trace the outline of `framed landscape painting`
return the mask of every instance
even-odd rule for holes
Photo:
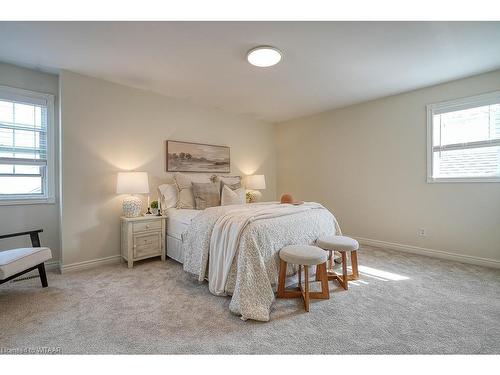
[[[166,140],[166,150],[167,158],[166,163],[168,172],[196,172],[219,173],[230,173],[230,148],[226,146],[211,145],[195,143]]]

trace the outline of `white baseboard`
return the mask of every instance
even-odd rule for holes
[[[115,255],[107,257],[92,260],[74,263],[61,266],[61,273],[64,273],[74,271],[87,269],[92,268],[99,266],[119,263],[121,256],[119,255]]]
[[[60,261],[56,260],[52,260],[54,261],[45,262],[45,265],[46,271],[60,271],[61,265],[60,266]]]
[[[500,260],[493,259],[453,253],[438,250],[419,247],[377,240],[360,237],[353,237],[357,239],[360,244],[376,247],[386,248],[387,249],[411,253],[432,257],[457,261],[463,263],[471,264],[495,268],[500,268]]]

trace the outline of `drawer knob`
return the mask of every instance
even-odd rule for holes
[[[146,228],[149,229],[150,225],[146,225]]]

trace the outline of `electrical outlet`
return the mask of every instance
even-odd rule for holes
[[[427,236],[427,232],[425,228],[420,228],[418,231],[418,236],[422,237],[426,237]]]

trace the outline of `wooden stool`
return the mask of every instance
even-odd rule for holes
[[[299,245],[293,245],[282,248],[279,253],[280,259],[280,263],[279,278],[277,294],[277,298],[294,298],[303,297],[305,310],[308,312],[310,299],[329,299],[329,292],[327,270],[326,264],[327,256],[323,250],[315,246]],[[286,273],[288,263],[299,265],[299,284],[298,288],[290,289],[285,289]],[[317,280],[321,281],[322,292],[309,292],[309,266],[316,266]],[[303,288],[302,284],[302,267],[304,267],[304,274],[305,284]]]
[[[337,280],[342,287],[346,290],[348,290],[348,280],[355,280],[359,279],[357,252],[359,248],[359,243],[355,240],[346,236],[332,236],[321,237],[317,240],[316,244],[324,250],[329,252],[329,259],[333,259],[333,251],[337,251],[341,254],[342,276],[336,273],[333,269],[332,261],[330,262],[330,266],[327,272],[328,276],[328,280]],[[347,253],[350,253],[351,266],[352,270],[352,274],[347,274]]]

